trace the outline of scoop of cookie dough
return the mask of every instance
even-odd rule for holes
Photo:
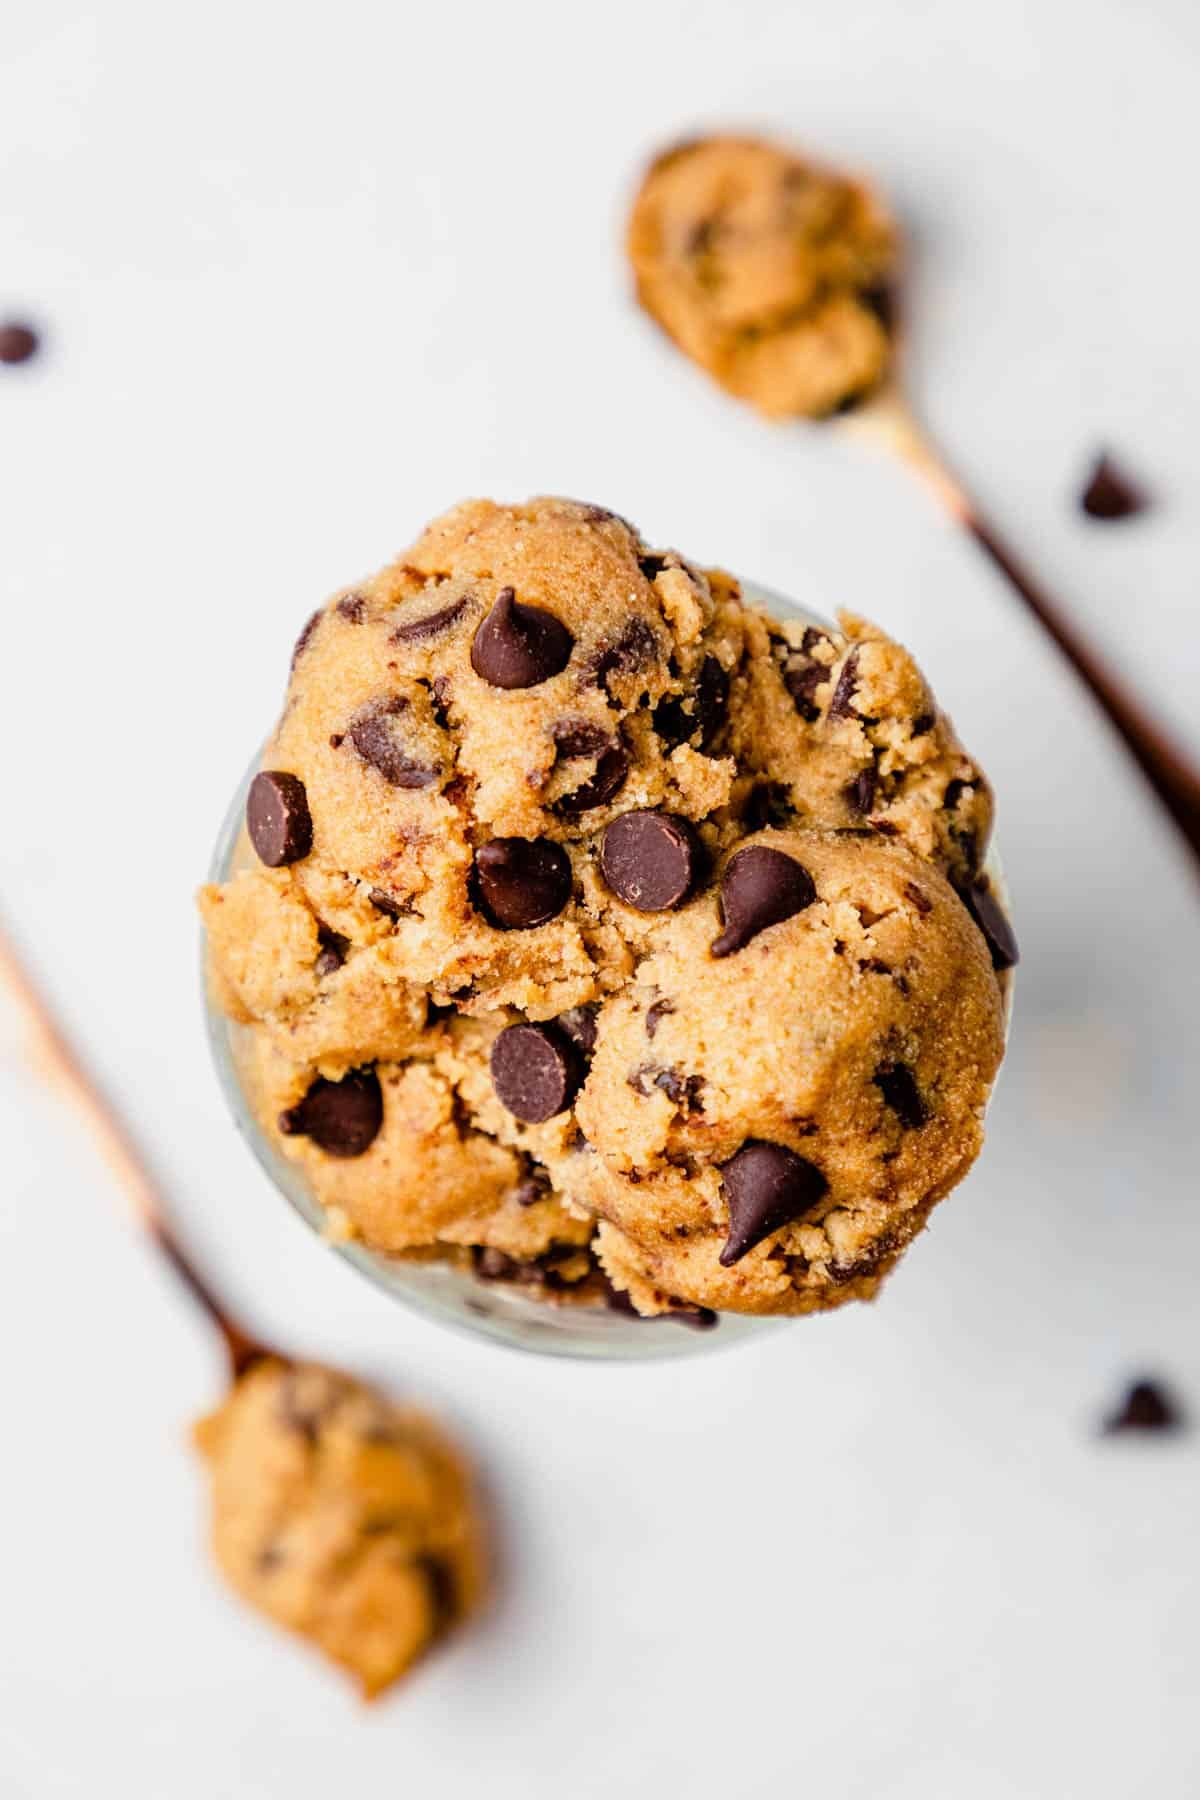
[[[381,1693],[453,1626],[469,1615],[479,1601],[484,1569],[483,1529],[467,1471],[457,1452],[426,1417],[400,1408],[344,1374],[319,1366],[266,1359],[241,1376],[222,1405],[195,1427],[196,1443],[209,1466],[212,1488],[212,1547],[222,1572],[242,1597],[273,1620],[308,1639],[357,1679],[367,1698]]]
[[[839,1048],[832,1074],[805,1025],[822,1006],[873,1044],[941,1006],[952,982],[980,974],[997,1017],[1000,991],[983,938],[1001,915],[977,884],[991,826],[991,794],[908,653],[855,616],[823,629],[773,622],[746,606],[732,578],[645,542],[624,519],[585,503],[543,498],[517,507],[470,501],[436,521],[393,563],[314,613],[296,645],[283,715],[248,796],[246,832],[230,879],[201,893],[215,997],[235,1022],[238,1063],[256,1113],[281,1153],[302,1168],[336,1238],[355,1238],[390,1256],[437,1258],[528,1281],[560,1299],[592,1299],[605,1290],[595,1256],[647,1311],[678,1304],[803,1311],[818,1283],[771,1283],[718,1263],[721,1165],[743,1141],[779,1132],[768,1047],[747,994],[791,1047],[793,1096],[840,1074],[838,1124],[824,1122],[846,1196],[861,1167],[892,1196],[915,1151],[886,1137],[878,1084]],[[815,929],[843,887],[874,891],[902,870],[931,905],[928,918],[902,899],[883,935],[913,929],[892,981],[839,962]],[[764,944],[738,940],[758,858],[803,841],[791,886],[806,898],[802,923],[773,920],[762,941],[800,944],[775,965],[778,987],[748,982]],[[911,1220],[978,1150],[978,1108],[947,1105],[921,1132],[922,1154],[895,1212]],[[945,1035],[936,1087],[948,1096],[967,1069],[983,1094],[993,1066],[967,1038]],[[685,1225],[715,1267],[701,1274],[662,1244]],[[664,1031],[671,1056],[633,1054],[642,1014]],[[687,1022],[671,1015],[689,957],[698,1004]],[[661,970],[665,1005],[654,1013],[646,970]],[[719,1039],[732,1084],[725,1099],[713,1058]],[[891,942],[860,958],[893,961]],[[671,1037],[702,1028],[703,1046]]]
[[[660,155],[649,168],[633,205],[627,242],[640,302],[681,348],[724,387],[771,417],[824,416],[879,385],[890,356],[887,297],[899,256],[892,223],[870,190],[769,142],[742,137],[712,136],[685,143]]]

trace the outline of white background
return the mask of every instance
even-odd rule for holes
[[[1129,1374],[1161,1369],[1200,1407],[1197,968],[1200,922],[1194,877],[1092,711],[988,568],[902,472],[822,430],[761,426],[684,367],[631,308],[618,240],[631,181],[651,148],[700,123],[740,121],[786,131],[881,178],[917,242],[915,384],[925,415],[962,470],[1108,650],[1200,749],[1197,156],[1200,16],[1191,0],[926,0],[453,5],[9,4],[0,34],[0,307],[45,322],[45,358],[0,375],[1,905],[171,1182],[190,1241],[263,1334],[441,1399],[484,1457],[506,1537],[506,1587],[494,1617],[367,1714],[333,1674],[228,1599],[204,1559],[202,1489],[184,1434],[220,1383],[217,1347],[120,1216],[118,1197],[8,1031],[1,1041],[0,1795],[9,1797],[510,1796],[821,1796],[823,1800],[1185,1800],[1200,1789],[1198,1440],[1098,1444],[1094,1425]],[[329,590],[384,560],[459,496],[553,490],[611,504],[649,532],[829,609],[849,601],[912,643],[993,777],[1025,953],[1014,1041],[983,1162],[912,1255],[882,1302],[684,1365],[605,1369],[521,1358],[408,1318],[320,1248],[268,1189],[224,1115],[201,1035],[192,895],[234,782],[273,714],[296,629]],[[1158,510],[1120,528],[1089,524],[1071,502],[1092,450],[1108,440],[1156,490]]]

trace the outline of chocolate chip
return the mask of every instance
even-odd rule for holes
[[[614,797],[624,784],[628,774],[629,763],[627,753],[619,746],[615,746],[601,754],[592,778],[572,793],[564,796],[554,803],[553,811],[559,816],[573,817],[606,803]]]
[[[460,617],[466,608],[468,596],[464,596],[435,612],[399,625],[390,635],[391,642],[406,643],[423,640],[443,633]]]
[[[517,602],[513,587],[504,587],[474,636],[469,659],[475,672],[491,686],[507,690],[523,689],[538,685],[561,671],[569,660],[574,642],[572,634],[554,615],[538,607]]]
[[[703,662],[693,696],[668,695],[656,705],[653,716],[655,732],[671,747],[689,741],[699,729],[702,748],[706,748],[716,736],[726,717],[730,687],[729,676],[717,658],[708,655]]]
[[[1019,960],[1019,950],[1013,929],[1003,909],[991,891],[989,881],[984,877],[969,888],[958,888],[959,895],[984,937],[995,969],[999,972],[1015,966]]]
[[[513,1191],[513,1197],[519,1206],[528,1207],[546,1200],[552,1195],[552,1186],[547,1172],[539,1165],[529,1162],[523,1179]]]
[[[292,652],[290,670],[294,671],[297,664],[310,643],[321,621],[323,614],[319,608],[307,621],[297,639]]]
[[[718,1261],[725,1267],[733,1265],[765,1238],[782,1227],[801,1219],[828,1191],[827,1179],[815,1165],[784,1146],[750,1138],[722,1168],[722,1191],[729,1207],[730,1229]]]
[[[1139,514],[1150,505],[1149,495],[1106,454],[1102,454],[1096,460],[1079,501],[1082,510],[1091,517],[1106,521],[1117,521]]]
[[[814,662],[809,664],[785,669],[782,677],[784,685],[792,700],[796,711],[806,722],[813,723],[820,718],[820,708],[815,697],[817,690],[830,679],[830,671],[824,664]]]
[[[925,712],[914,718],[911,728],[911,736],[917,737],[927,734],[933,727],[936,722],[934,712]]]
[[[372,887],[368,894],[368,902],[378,911],[395,921],[412,914],[411,904],[392,895],[380,888]]]
[[[526,930],[540,926],[557,917],[570,899],[572,883],[571,863],[565,849],[547,839],[528,840],[516,837],[494,838],[477,849],[474,863],[482,907],[493,925],[505,930]]]
[[[1173,1397],[1158,1381],[1143,1377],[1130,1386],[1120,1407],[1104,1421],[1103,1430],[1106,1435],[1127,1432],[1166,1432],[1179,1429],[1184,1423],[1183,1415]]]
[[[0,324],[0,363],[11,365],[21,364],[31,359],[37,352],[40,346],[39,334],[25,322],[11,320]]]
[[[321,978],[333,973],[342,966],[350,947],[350,940],[343,935],[332,930],[322,922],[318,922],[318,940],[320,949],[314,965],[316,975]]]
[[[594,1051],[597,1039],[597,1028],[596,1021],[597,1005],[592,1003],[578,1006],[561,1013],[554,1021],[555,1025],[585,1058],[589,1058]]]
[[[305,1135],[327,1154],[341,1158],[352,1158],[362,1155],[376,1138],[383,1122],[383,1100],[379,1079],[373,1069],[351,1071],[337,1082],[318,1077],[300,1102],[280,1115],[279,1128],[284,1135]]]
[[[680,1110],[690,1113],[704,1111],[700,1097],[706,1085],[705,1077],[697,1075],[682,1075],[677,1069],[648,1064],[640,1067],[627,1077],[627,1085],[643,1097],[648,1097],[653,1087],[665,1093]]]
[[[341,597],[336,604],[336,611],[346,621],[353,624],[361,624],[365,618],[366,602],[364,596],[358,593],[351,593]]]
[[[723,957],[742,948],[761,931],[806,909],[817,897],[812,877],[804,866],[783,852],[764,846],[754,846],[736,853],[726,867],[721,886],[722,935],[710,946],[713,957]]]
[[[627,621],[614,641],[603,646],[593,655],[587,671],[595,685],[608,693],[610,680],[614,675],[630,673],[644,666],[657,654],[659,647],[657,635],[646,621],[637,616]]]
[[[638,565],[641,572],[648,582],[653,582],[655,578],[669,566],[668,556],[662,554],[648,553],[638,558]]]
[[[508,1280],[517,1277],[522,1268],[531,1265],[523,1265],[502,1251],[491,1246],[475,1246],[473,1252],[473,1261],[476,1274],[483,1280]]]
[[[676,1009],[672,1001],[665,999],[658,999],[651,1004],[646,1013],[645,1020],[645,1031],[648,1039],[653,1040],[663,1017],[674,1013]]]
[[[613,746],[613,736],[606,728],[584,720],[559,720],[552,727],[551,735],[560,759],[571,760],[597,756]]]
[[[608,885],[621,900],[642,913],[667,911],[685,899],[695,878],[697,863],[697,839],[689,822],[674,815],[650,810],[625,813],[610,823],[602,836],[601,868]]]
[[[928,916],[933,910],[933,904],[921,889],[911,882],[905,884],[904,893],[921,916]]]
[[[874,767],[867,767],[860,772],[845,790],[847,802],[854,811],[866,815],[874,804],[877,782],[877,775]]]
[[[888,1107],[895,1112],[906,1129],[917,1130],[929,1121],[930,1111],[919,1089],[912,1069],[904,1063],[888,1062],[879,1066],[872,1078]],[[879,972],[891,973],[885,964]]]
[[[266,866],[274,868],[290,864],[307,856],[312,848],[312,823],[303,782],[293,774],[280,771],[264,771],[256,775],[249,790],[246,806],[246,823],[251,842],[259,858]]]
[[[550,1026],[519,1023],[502,1029],[493,1045],[490,1060],[491,1077],[498,1099],[515,1118],[530,1124],[541,1123],[567,1109],[580,1083],[577,1060],[569,1042]]]
[[[858,684],[857,673],[858,669],[859,651],[856,647],[848,655],[843,665],[830,703],[829,714],[831,718],[858,716],[852,702]]]
[[[781,827],[789,823],[794,816],[789,789],[781,783],[763,782],[755,785],[748,796],[743,809],[743,822],[747,830],[753,832],[769,827]]]
[[[410,790],[423,789],[437,781],[440,769],[411,757],[404,748],[395,723],[408,707],[408,701],[402,697],[390,697],[369,704],[358,712],[349,724],[349,736],[360,756],[392,786]]]

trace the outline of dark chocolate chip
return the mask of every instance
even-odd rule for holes
[[[469,659],[475,672],[491,686],[507,690],[523,689],[538,685],[561,671],[569,660],[574,642],[572,635],[556,616],[541,608],[517,602],[513,587],[504,587],[474,636]]]
[[[645,1020],[645,1031],[648,1039],[653,1040],[663,1017],[674,1013],[676,1009],[672,1001],[665,999],[658,999],[651,1004],[646,1013]]]
[[[596,1014],[597,1006],[594,1002],[572,1008],[557,1016],[553,1023],[563,1032],[585,1059],[591,1056],[595,1049],[597,1038]]]
[[[430,705],[435,718],[440,726],[444,729],[449,725],[449,704],[452,688],[449,677],[443,674],[435,677],[430,686]]]
[[[718,1261],[724,1266],[731,1266],[770,1234],[803,1217],[828,1191],[827,1179],[815,1165],[784,1146],[750,1138],[722,1168],[722,1190],[729,1209],[730,1229]]]
[[[667,555],[652,553],[648,553],[638,558],[639,568],[646,580],[651,582],[669,566]]]
[[[911,736],[916,737],[927,734],[933,727],[935,723],[935,715],[931,712],[925,712],[914,718],[911,728]]]
[[[858,685],[857,677],[859,653],[856,647],[848,655],[843,665],[830,703],[829,714],[830,718],[851,717],[857,716],[852,700]]]
[[[1179,1429],[1184,1423],[1182,1412],[1173,1397],[1157,1380],[1142,1378],[1130,1386],[1120,1407],[1105,1420],[1103,1428],[1106,1435],[1128,1432],[1166,1432]]]
[[[682,902],[692,887],[697,867],[697,839],[689,822],[674,815],[650,810],[625,813],[610,823],[602,836],[601,868],[608,885],[621,900],[642,913],[666,911]]]
[[[999,972],[1015,966],[1019,960],[1019,950],[1013,929],[1003,909],[992,892],[985,876],[968,888],[958,888],[960,897],[982,933],[988,948],[994,968]]]
[[[667,1094],[680,1110],[687,1112],[703,1112],[704,1108],[700,1097],[706,1085],[705,1077],[697,1075],[683,1075],[676,1069],[644,1064],[627,1077],[627,1085],[644,1097],[648,1097],[653,1087]]]
[[[763,930],[801,912],[816,900],[816,889],[808,869],[787,854],[765,846],[753,846],[735,854],[726,867],[721,886],[722,935],[710,946],[713,957],[722,957],[739,950]]]
[[[396,897],[377,887],[373,887],[368,894],[369,903],[379,912],[394,920],[410,915],[413,909],[409,903]]]
[[[815,698],[817,690],[830,679],[830,670],[823,663],[813,662],[809,664],[785,669],[782,677],[784,685],[792,700],[796,711],[806,722],[813,723],[820,718],[820,707]]]
[[[933,910],[933,904],[921,889],[911,882],[905,884],[904,893],[921,916],[928,916]]]
[[[748,796],[743,811],[743,822],[747,830],[753,832],[769,827],[783,827],[795,816],[789,789],[781,783],[762,782],[755,785]]]
[[[345,740],[345,733],[334,733],[329,736],[329,744],[331,748],[335,750],[340,749]]]
[[[1105,453],[1096,459],[1079,503],[1084,512],[1094,518],[1106,521],[1117,521],[1139,514],[1150,505],[1149,495]]]
[[[600,754],[594,775],[578,789],[555,802],[553,809],[557,815],[570,818],[606,803],[614,797],[624,784],[628,774],[629,763],[627,753],[619,746],[615,746]]]
[[[567,1110],[579,1085],[579,1066],[571,1044],[552,1027],[522,1023],[506,1027],[497,1037],[491,1050],[490,1067],[494,1089],[501,1103],[517,1119],[530,1124],[540,1123]]]
[[[846,789],[846,799],[852,810],[860,814],[868,814],[874,804],[877,782],[877,775],[874,767],[869,767],[860,771]]]
[[[256,775],[249,790],[246,806],[246,823],[251,842],[259,858],[266,866],[274,868],[290,864],[307,856],[312,848],[312,823],[303,782],[293,774],[280,771],[264,771]]]
[[[727,713],[730,685],[729,676],[717,658],[708,655],[702,665],[694,693],[690,696],[668,695],[657,703],[653,716],[655,732],[671,747],[689,741],[699,730],[702,749],[706,748],[719,732]]]
[[[280,1115],[279,1128],[285,1135],[305,1135],[327,1154],[341,1158],[352,1158],[362,1155],[376,1138],[383,1122],[383,1100],[379,1079],[372,1068],[351,1072],[336,1082],[320,1077],[312,1084],[300,1103]]]
[[[319,608],[307,621],[297,639],[292,652],[290,668],[293,671],[310,643],[323,617],[323,612]]]
[[[21,364],[31,359],[37,352],[40,346],[39,334],[25,322],[10,320],[0,324],[0,363],[11,365]]]
[[[397,626],[390,635],[392,641],[398,643],[409,643],[434,637],[446,631],[463,613],[467,605],[467,596],[463,596],[437,611]]]
[[[437,780],[440,770],[409,755],[404,748],[395,723],[408,707],[408,701],[401,697],[392,697],[385,700],[372,702],[355,715],[349,726],[349,735],[360,756],[392,786],[411,790],[427,788]]]
[[[525,930],[535,928],[557,917],[571,897],[572,875],[570,860],[564,848],[547,839],[528,840],[516,837],[496,838],[480,846],[475,855],[475,868],[483,910],[494,925],[503,930]]]
[[[873,1079],[886,1104],[899,1118],[906,1129],[917,1130],[927,1123],[930,1116],[929,1108],[919,1089],[912,1069],[904,1063],[890,1062],[878,1066]],[[879,972],[891,973],[884,964]]]
[[[552,1186],[547,1172],[539,1165],[529,1162],[522,1180],[513,1191],[513,1197],[520,1206],[528,1207],[543,1201],[552,1196]]]
[[[659,639],[648,623],[639,617],[633,617],[626,622],[618,636],[609,644],[604,645],[594,654],[589,665],[589,675],[596,686],[608,692],[610,679],[615,675],[630,673],[645,666],[659,651]]]
[[[318,922],[318,940],[320,948],[314,966],[316,975],[321,978],[333,973],[342,966],[350,947],[350,940],[343,935],[332,930],[323,923]]]
[[[361,624],[365,618],[366,603],[363,595],[356,593],[351,593],[341,597],[336,604],[336,611],[346,621],[353,624]]]
[[[601,755],[606,749],[612,748],[614,740],[611,733],[603,727],[586,720],[568,720],[557,721],[552,728],[551,734],[559,759],[572,760]]]

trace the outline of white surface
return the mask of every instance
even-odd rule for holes
[[[1200,678],[1195,241],[1188,174],[1197,165],[1200,17],[1191,1],[845,4],[392,7],[10,5],[0,37],[0,306],[46,319],[46,359],[0,375],[4,796],[0,899],[174,1185],[189,1235],[253,1322],[280,1340],[443,1396],[486,1457],[508,1533],[508,1592],[498,1616],[367,1716],[325,1669],[229,1602],[201,1555],[201,1491],[183,1433],[219,1380],[214,1346],[118,1214],[89,1150],[4,1040],[0,1315],[7,1351],[0,1545],[0,1791],[7,1800],[65,1796],[571,1795],[826,1796],[849,1800],[1186,1800],[1200,1787],[1195,1707],[1200,1638],[1196,1441],[1097,1446],[1092,1423],[1129,1372],[1162,1367],[1200,1405],[1196,1296],[1197,889],[1082,697],[978,558],[897,471],[812,430],[767,430],[688,373],[630,309],[616,243],[629,181],[648,150],[699,121],[730,119],[787,129],[885,177],[921,244],[916,372],[927,415],[982,493],[1097,633],[1186,725]],[[224,1118],[200,1031],[191,897],[230,789],[271,712],[295,631],[324,593],[397,550],[431,513],[466,493],[550,490],[608,502],[663,537],[827,607],[851,601],[914,644],[994,778],[1025,952],[1014,1046],[983,1163],[903,1268],[884,1302],[691,1365],[604,1370],[523,1360],[408,1319],[324,1253],[267,1189]],[[1159,513],[1120,529],[1089,527],[1070,500],[1093,447],[1107,437],[1163,496]]]

